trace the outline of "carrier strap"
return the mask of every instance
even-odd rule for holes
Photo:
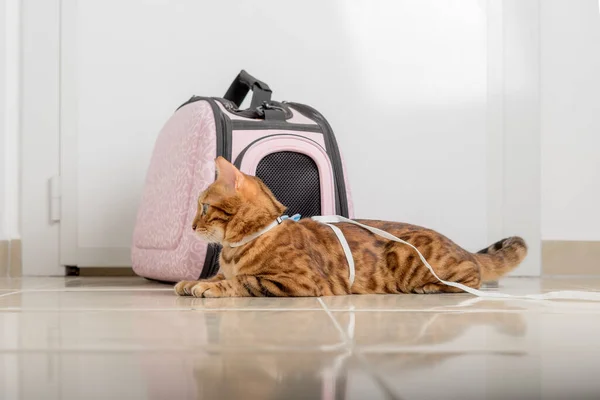
[[[231,101],[239,108],[250,90],[253,90],[253,95],[250,108],[252,109],[256,109],[266,101],[271,99],[272,92],[267,84],[253,77],[244,70],[242,70],[234,80],[227,91],[224,98]]]

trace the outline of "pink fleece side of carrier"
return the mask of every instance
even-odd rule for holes
[[[137,274],[153,279],[172,282],[184,279],[189,280],[198,279],[207,254],[207,244],[198,237],[191,228],[197,209],[197,198],[215,179],[214,160],[217,156],[215,115],[209,101],[202,100],[187,105],[178,110],[166,123],[158,137],[147,175],[133,238],[132,257],[133,268]],[[319,132],[275,130],[240,130],[232,130],[232,162],[245,150],[240,168],[245,173],[254,175],[258,164],[266,155],[276,152],[290,151],[307,155],[314,161],[318,168],[321,190],[321,207],[323,215],[335,214],[335,187],[333,167],[325,149],[323,135]],[[286,123],[317,124],[294,110],[294,115]],[[350,217],[354,216],[348,182],[344,170],[344,174]],[[254,120],[229,113],[219,104],[221,111],[227,113],[232,120]]]
[[[216,156],[215,126],[212,109],[207,102],[201,101],[178,110],[168,121],[159,135],[147,174],[146,181],[133,238],[132,258],[134,270],[140,275],[159,280],[172,281],[198,278],[198,265],[204,265],[207,246],[191,229],[192,222],[196,214],[198,194],[207,188],[214,180],[215,175],[214,160]]]

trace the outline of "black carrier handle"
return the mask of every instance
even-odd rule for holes
[[[239,108],[249,91],[252,90],[253,94],[250,109],[256,109],[264,103],[262,102],[268,102],[271,98],[272,92],[267,84],[253,77],[244,70],[242,70],[234,80],[227,91],[224,97],[227,100],[231,101]]]

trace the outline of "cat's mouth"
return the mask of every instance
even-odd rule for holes
[[[219,243],[221,242],[221,238],[219,236],[216,232],[212,232],[205,229],[203,229],[197,228],[195,231],[198,236],[205,241],[211,243]]]

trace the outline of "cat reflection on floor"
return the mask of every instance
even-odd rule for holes
[[[432,369],[451,359],[471,354],[477,349],[456,345],[456,351],[435,352],[436,348],[468,336],[470,330],[476,327],[485,329],[487,333],[510,339],[525,336],[526,326],[523,316],[515,312],[492,313],[471,312],[467,313],[400,312],[335,312],[334,314],[351,343],[346,343],[336,336],[330,339],[315,336],[316,332],[329,333],[328,329],[317,329],[314,325],[315,320],[313,312],[280,311],[246,312],[209,312],[210,317],[207,321],[207,339],[210,348],[233,349],[239,350],[219,352],[197,362],[194,371],[198,398],[288,399],[322,398],[324,391],[329,393],[329,398],[344,398],[351,380],[359,375],[368,375],[365,379],[372,379],[367,371],[371,367],[353,355],[358,349],[363,354],[372,354],[378,364],[376,369],[391,368],[395,372]],[[526,352],[517,348],[500,354],[509,357],[518,357]],[[210,299],[197,299],[194,307],[206,306]],[[426,347],[431,351],[410,351],[420,347]],[[321,343],[331,344],[325,352]],[[337,348],[335,342],[341,343]]]

